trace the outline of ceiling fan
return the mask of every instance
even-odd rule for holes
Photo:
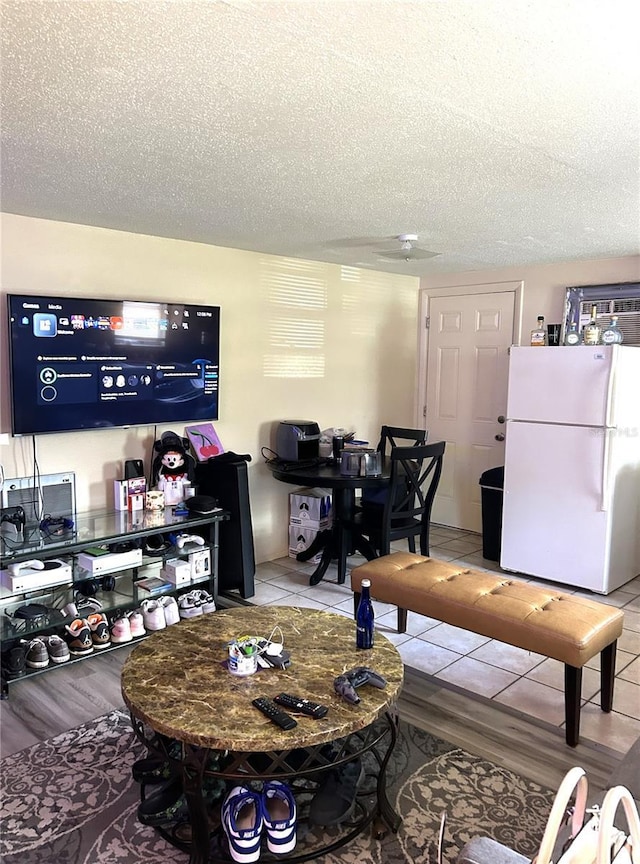
[[[416,246],[418,239],[418,234],[405,233],[397,236],[396,238],[400,245],[398,249],[382,250],[377,253],[379,256],[395,260],[404,260],[408,261],[415,260],[422,260],[434,257],[442,253],[427,250]]]
[[[417,246],[418,235],[414,233],[404,233],[390,237],[362,237],[348,238],[330,241],[327,245],[336,250],[348,248],[364,249],[371,248],[376,256],[394,260],[403,260],[407,261],[429,259],[442,253],[427,250]],[[397,240],[397,244],[394,248],[390,248],[390,244]]]

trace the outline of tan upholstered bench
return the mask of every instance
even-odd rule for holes
[[[558,660],[565,664],[565,712],[567,745],[576,746],[579,740],[580,707],[582,668],[596,654],[601,653],[601,686],[600,705],[604,712],[612,711],[616,645],[623,629],[623,612],[617,608],[544,587],[480,571],[471,570],[411,553],[397,552],[368,562],[350,571],[355,608],[359,602],[361,579],[371,579],[371,597],[398,606],[398,632],[406,632],[407,610]]]

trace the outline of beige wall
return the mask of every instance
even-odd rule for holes
[[[272,445],[272,430],[280,419],[315,419],[322,429],[336,424],[355,429],[358,435],[376,442],[381,422],[412,425],[414,416],[419,279],[83,226],[4,214],[1,218],[2,242],[1,293],[50,294],[138,299],[178,299],[187,302],[205,302],[221,306],[221,373],[220,420],[214,424],[226,449],[253,455],[249,476],[257,561],[286,554],[289,487],[273,480],[260,455],[261,447]],[[36,436],[38,466],[41,474],[73,469],[77,474],[78,510],[112,506],[112,480],[120,476],[125,458],[143,458],[147,467],[154,436],[152,426],[125,430],[105,430]],[[11,438],[0,446],[0,459],[7,477],[29,475],[33,472],[32,438]],[[6,302],[2,296],[0,319],[0,433],[10,433],[9,381],[7,371]],[[309,377],[299,376],[302,368],[309,369]]]
[[[565,290],[568,286],[586,285],[635,281],[640,281],[640,256],[629,256],[622,258],[617,258],[504,268],[492,270],[472,271],[426,276],[421,279],[421,288],[425,293],[433,295],[439,289],[461,286],[479,285],[489,283],[518,281],[523,283],[523,295],[520,344],[526,344],[531,330],[535,325],[538,314],[544,316],[547,323],[561,322],[564,314]]]

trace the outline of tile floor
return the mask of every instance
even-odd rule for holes
[[[427,673],[447,687],[462,689],[557,726],[564,726],[564,671],[561,663],[410,612],[406,634],[397,634],[395,607],[374,601],[377,628],[397,646],[405,664]],[[640,735],[640,576],[606,597],[568,588],[562,589],[623,608],[625,612],[625,629],[618,644],[613,712],[606,714],[599,709],[599,657],[593,658],[583,672],[583,706],[581,716],[581,737],[624,754]],[[251,602],[257,605],[296,605],[329,610],[349,616],[353,614],[353,599],[348,576],[345,585],[338,585],[335,567],[331,567],[320,585],[310,586],[307,579],[315,566],[290,558],[281,558],[258,566],[256,574],[256,592]],[[482,557],[482,537],[477,534],[434,525],[431,532],[431,557],[501,574],[498,564]],[[354,555],[349,561],[350,567],[363,563],[364,559]],[[406,550],[406,546],[399,544],[394,548]],[[522,575],[525,581],[538,581]]]

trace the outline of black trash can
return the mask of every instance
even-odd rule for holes
[[[483,557],[489,560],[499,562],[501,553],[502,514],[503,510],[504,482],[504,466],[486,470],[481,476],[479,482],[481,490],[482,535],[483,539]]]

